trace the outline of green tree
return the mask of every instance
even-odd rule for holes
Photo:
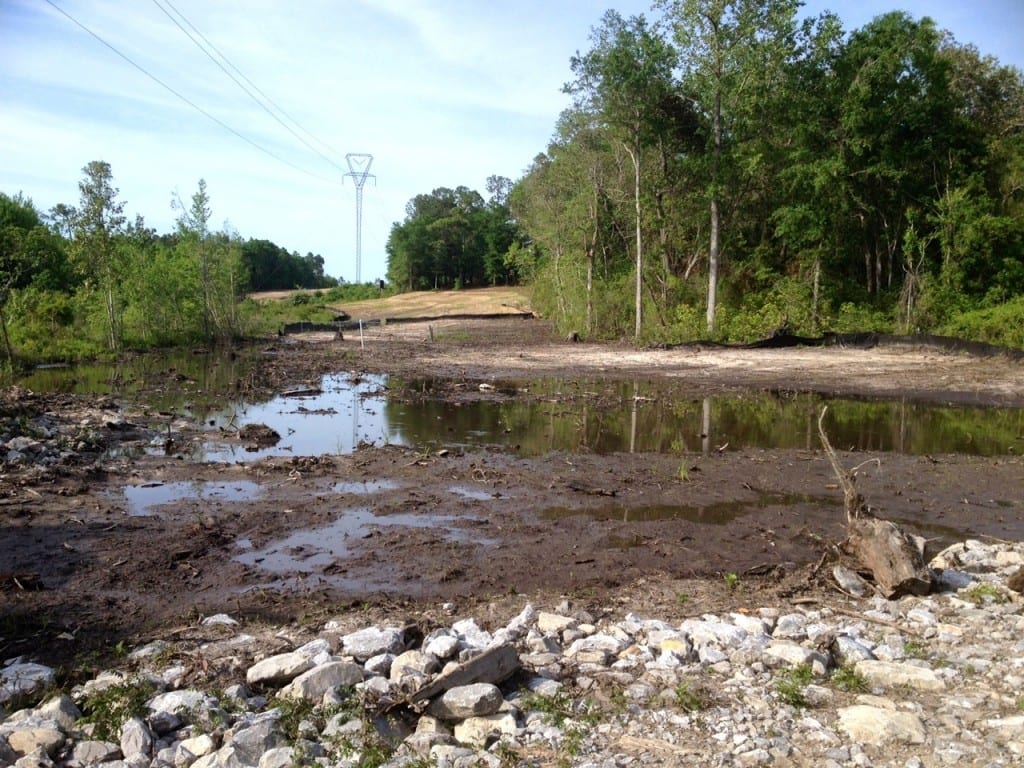
[[[61,241],[43,224],[42,218],[30,199],[19,193],[13,197],[0,192],[0,336],[8,364],[14,366],[15,354],[9,337],[6,307],[13,291],[23,289],[34,283],[43,289],[66,288],[69,276]]]
[[[184,204],[176,193],[172,200],[172,208],[178,211],[177,230],[184,244],[193,251],[197,262],[202,302],[202,326],[204,338],[210,339],[215,336],[214,330],[217,326],[217,310],[215,306],[213,280],[211,265],[211,249],[209,223],[212,212],[205,180],[201,178],[188,206]]]
[[[743,144],[758,135],[766,118],[765,104],[793,51],[798,0],[660,0],[658,4],[665,12],[674,34],[682,73],[682,93],[695,102],[700,111],[709,116],[710,129],[706,160],[709,166],[707,194],[710,210],[706,325],[709,331],[714,329],[722,254],[722,209],[724,196],[732,196],[731,205],[738,205],[737,195],[742,188],[743,173],[757,157],[747,154],[747,164],[740,164]]]
[[[644,150],[654,142],[661,130],[662,107],[674,88],[672,74],[676,61],[671,47],[652,30],[643,16],[634,16],[626,20],[616,11],[609,9],[602,18],[600,26],[592,30],[590,39],[594,47],[585,54],[572,57],[571,64],[575,80],[564,88],[575,97],[577,108],[603,122],[613,132],[630,158],[633,170],[633,186],[635,253],[635,337],[639,339],[642,326],[644,256],[643,248],[642,171]]]
[[[120,284],[125,270],[122,253],[117,246],[117,239],[125,230],[124,202],[117,200],[119,192],[113,185],[113,178],[110,165],[103,161],[92,161],[82,169],[84,177],[79,183],[80,203],[71,221],[73,239],[71,243],[71,257],[84,278],[86,288],[99,294],[103,304],[106,326],[105,334],[107,347],[112,351],[120,348],[122,341],[122,313]]]

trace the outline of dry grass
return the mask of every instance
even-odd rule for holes
[[[527,289],[518,287],[490,287],[455,291],[425,291],[404,293],[381,299],[332,303],[330,307],[349,314],[352,318],[368,320],[384,318],[395,319],[418,317],[442,317],[454,315],[520,313],[530,311],[530,304]],[[300,291],[275,291],[252,294],[251,298],[257,301],[266,301],[284,298]]]

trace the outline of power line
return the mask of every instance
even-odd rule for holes
[[[272,100],[247,77],[212,43],[168,0],[163,1],[203,42],[201,43],[157,0],[152,0],[155,5],[220,69],[263,110],[304,145],[342,173],[345,169],[301,136],[268,107],[264,100],[271,105],[301,130],[324,147],[330,148],[314,136]],[[251,90],[226,68],[225,64],[229,67],[250,86]],[[263,100],[254,95],[254,90],[261,96]],[[210,51],[212,50],[216,57]]]
[[[330,184],[340,184],[335,181],[297,166],[239,132],[189,99],[136,62],[63,9],[51,0],[44,1],[89,35],[155,82],[194,109],[221,127],[259,151],[299,172]]]

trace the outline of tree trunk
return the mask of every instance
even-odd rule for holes
[[[713,127],[712,183],[710,235],[707,307],[707,330],[713,333],[715,326],[715,317],[717,305],[717,291],[720,251],[720,215],[718,194],[719,168],[722,149],[721,100],[721,88],[716,91],[714,109],[712,117]]]
[[[3,303],[0,303],[0,331],[2,331],[4,346],[8,362],[13,371],[15,360],[13,350],[9,338],[5,315],[3,307]]]
[[[632,161],[634,168],[635,237],[636,259],[635,310],[635,339],[639,340],[641,335],[642,321],[642,287],[643,273],[641,215],[640,180],[641,176],[639,139],[636,138],[633,147],[624,146]]]
[[[848,537],[843,547],[858,563],[871,572],[877,589],[887,600],[909,595],[928,595],[932,589],[935,577],[925,563],[922,550],[915,539],[890,521],[872,517],[858,517],[848,521],[847,526]]]

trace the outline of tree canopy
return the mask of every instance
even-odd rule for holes
[[[515,283],[519,278],[517,265],[507,258],[508,251],[521,237],[516,223],[511,220],[507,197],[512,182],[502,177],[492,176],[488,181],[489,200],[485,201],[479,192],[462,186],[453,189],[441,187],[428,194],[419,194],[407,204],[405,221],[393,225],[386,245],[389,281],[403,290],[416,290],[432,288],[450,288]]]
[[[955,41],[930,20],[892,11],[847,34],[831,13],[799,22],[795,0],[661,0],[659,24],[607,12],[591,34],[592,49],[571,57],[573,104],[560,118],[549,146],[514,186],[510,208],[531,250],[535,304],[564,328],[606,336],[634,335],[671,341],[702,337],[748,339],[784,326],[807,335],[825,330],[941,330],[959,314],[992,307],[1024,295],[1024,81],[1022,73]],[[637,301],[630,307],[627,283],[632,282]]]

